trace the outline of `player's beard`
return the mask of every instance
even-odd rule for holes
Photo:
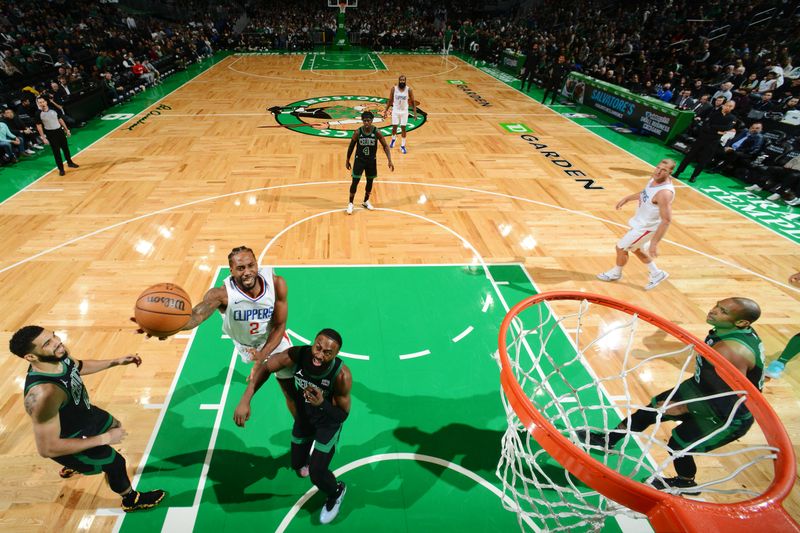
[[[49,363],[47,364],[57,363],[65,359],[69,355],[67,350],[65,347],[64,353],[60,356],[56,355],[50,356],[37,356],[41,363]]]
[[[399,85],[398,85],[401,90],[405,89],[406,85],[406,83],[399,83]]]

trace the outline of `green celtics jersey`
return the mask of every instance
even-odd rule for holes
[[[379,143],[377,129],[373,126],[370,133],[366,133],[363,126],[358,128],[359,135],[356,150],[356,158],[364,160],[375,160],[376,158],[377,147]]]
[[[763,388],[765,355],[763,344],[757,333],[749,327],[720,334],[714,329],[710,330],[705,340],[706,344],[713,347],[720,342],[736,342],[747,347],[754,355],[755,364],[746,374],[747,379],[760,390]],[[732,391],[730,387],[721,379],[712,363],[697,354],[694,380],[704,395],[713,395]],[[735,394],[707,400],[721,417],[726,418],[733,409],[738,398]],[[750,416],[749,412],[743,404],[738,409],[736,417]]]

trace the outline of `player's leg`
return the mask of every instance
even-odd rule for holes
[[[622,271],[629,259],[629,251],[636,247],[637,243],[646,237],[651,232],[634,229],[631,229],[619,240],[615,248],[616,254],[615,265],[612,269],[597,275],[597,278],[603,281],[616,281],[622,278]]]
[[[312,481],[327,497],[320,515],[320,521],[324,524],[331,522],[337,515],[346,490],[345,483],[337,481],[336,477],[330,469],[330,465],[341,431],[341,425],[317,428],[315,435],[315,442],[309,465],[310,475]]]
[[[305,416],[301,415],[295,419],[292,431],[291,454],[291,463],[292,469],[296,472],[299,477],[309,477],[309,456],[313,443],[314,430]]]
[[[406,135],[408,119],[409,114],[406,112],[401,114],[400,118],[401,136],[401,151],[404,155],[407,153],[406,144]]]
[[[689,151],[683,158],[678,167],[673,174],[673,177],[678,178],[683,171],[687,168],[688,164],[695,160],[699,156],[700,152],[703,147],[703,142],[697,139],[692,146]]]
[[[648,283],[645,287],[645,290],[651,290],[663,281],[667,279],[669,275],[666,271],[659,269],[656,264],[654,259],[645,253],[642,248],[651,240],[653,233],[651,232],[643,239],[637,243],[638,246],[632,250],[639,260],[647,266],[649,274],[649,279]]]
[[[399,112],[398,114],[393,107],[392,110],[391,124],[392,122],[391,140],[389,145],[390,149],[393,148],[396,142],[396,135],[397,129],[400,124]]]
[[[776,379],[780,378],[785,368],[785,365],[800,353],[800,332],[791,338],[782,352],[778,359],[770,363],[767,367],[765,373],[766,376],[772,379]]]
[[[374,205],[370,202],[370,198],[373,188],[373,183],[377,176],[377,164],[376,160],[374,160],[368,164],[366,170],[366,183],[365,194],[364,198],[363,207],[369,210],[374,210]]]
[[[349,199],[346,211],[348,215],[353,213],[353,204],[358,185],[364,170],[364,165],[360,159],[356,158],[353,164],[351,185],[349,191]]]

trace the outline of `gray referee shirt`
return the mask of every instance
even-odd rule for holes
[[[38,122],[40,122],[45,130],[57,130],[61,129],[61,124],[60,126],[59,119],[60,115],[55,109],[49,108],[48,111],[39,111],[37,114]]]

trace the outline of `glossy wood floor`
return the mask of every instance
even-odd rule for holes
[[[706,311],[718,300],[736,294],[755,298],[765,311],[757,327],[773,356],[797,330],[798,291],[784,283],[799,266],[797,246],[689,189],[678,189],[673,223],[657,263],[672,276],[654,291],[645,292],[646,270],[633,258],[621,282],[611,285],[595,280],[595,274],[613,265],[613,248],[635,206],[615,211],[617,199],[642,188],[652,167],[461,61],[425,56],[384,56],[389,70],[366,73],[299,71],[302,56],[229,57],[162,100],[172,108],[132,129],[120,128],[77,156],[81,168],[62,177],[53,172],[0,206],[0,233],[4,244],[0,270],[3,347],[15,329],[31,322],[66,332],[73,354],[82,358],[108,358],[135,351],[147,357],[141,368],[117,368],[85,379],[93,401],[110,409],[129,429],[122,448],[133,473],[151,434],[159,410],[145,408],[164,401],[187,339],[155,342],[134,334],[128,321],[137,293],[154,282],[177,281],[196,299],[204,293],[230,248],[246,243],[260,253],[269,245],[264,264],[464,263],[474,260],[466,240],[486,262],[522,262],[541,290],[576,289],[604,293],[650,308],[703,337]],[[36,455],[30,422],[23,409],[21,392],[26,365],[10,354],[0,360],[4,380],[0,386],[0,531],[109,530],[114,519],[93,514],[97,508],[115,507],[118,501],[98,476],[62,482],[55,464]],[[372,202],[385,210],[344,215],[349,179],[345,166],[346,141],[304,135],[282,128],[257,128],[276,123],[264,108],[318,96],[357,94],[383,96],[403,72],[428,115],[428,123],[409,134],[408,155],[392,150],[396,171],[390,174],[383,154],[378,155],[379,176]],[[768,383],[764,392],[794,439],[800,442],[800,362],[781,380]],[[504,131],[499,123],[524,122],[553,151],[600,183],[602,190],[588,190],[517,135]],[[447,80],[461,80],[492,106],[485,107]],[[795,489],[786,507],[800,520],[800,492]],[[661,390],[658,381],[639,393],[644,395]]]

